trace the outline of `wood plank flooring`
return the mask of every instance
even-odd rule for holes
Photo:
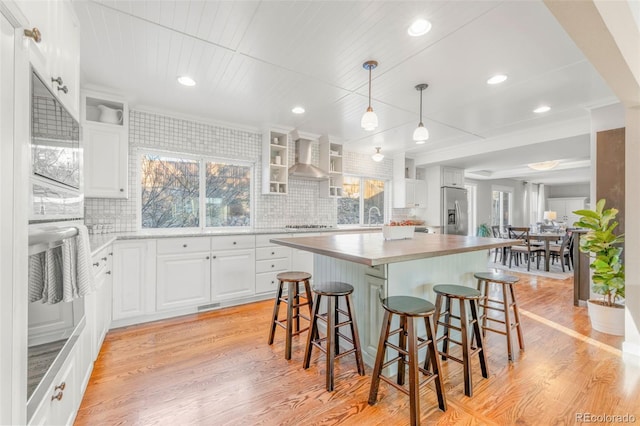
[[[285,361],[283,331],[278,328],[273,346],[266,345],[272,302],[268,301],[114,330],[108,334],[96,364],[76,421],[77,425],[140,424],[145,425],[405,425],[409,423],[408,397],[387,385],[381,383],[377,405],[367,405],[371,368],[364,377],[357,375],[354,357],[341,358],[336,365],[336,390],[330,394],[325,390],[323,358],[315,350],[309,370],[302,369],[305,334],[294,339],[292,360]],[[474,397],[464,396],[462,366],[451,361],[443,363],[448,412],[438,410],[432,383],[422,390],[420,400],[423,424],[528,424],[532,425],[575,424],[577,413],[633,415],[640,423],[640,368],[625,364],[621,357],[622,338],[602,334],[591,330],[585,308],[572,306],[572,280],[562,281],[519,274],[521,280],[516,289],[522,314],[526,351],[520,353],[515,342],[516,361],[508,364],[505,337],[489,332],[486,343],[490,378],[483,379],[476,359],[473,366]]]

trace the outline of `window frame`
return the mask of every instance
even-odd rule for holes
[[[382,212],[383,220],[383,224],[387,222],[391,212],[390,199],[391,180],[378,177],[349,174],[343,174],[343,177],[356,178],[360,180],[359,218],[359,224],[337,224],[337,228],[341,229],[345,229],[357,227],[368,227],[366,213],[364,210],[364,181],[369,180],[373,180],[382,181],[384,184],[384,208]],[[336,203],[336,224],[338,221],[338,217],[337,213],[338,207],[338,203]],[[382,226],[382,224],[375,224],[375,226]]]
[[[254,224],[256,195],[255,192],[256,171],[255,162],[246,160],[241,160],[188,153],[184,152],[146,149],[142,149],[137,151],[136,160],[136,186],[137,190],[136,197],[136,227],[138,231],[147,232],[151,234],[165,234],[170,233],[182,234],[190,232],[220,231],[241,230],[245,231],[253,229]],[[198,178],[199,186],[198,198],[199,218],[198,216],[200,227],[158,228],[142,228],[142,193],[141,189],[142,169],[142,158],[147,155],[153,155],[171,157],[197,161],[199,165],[199,174]],[[245,166],[250,168],[250,188],[249,186],[250,200],[249,207],[250,217],[248,226],[232,226],[206,227],[206,163],[217,163],[240,166]]]
[[[502,224],[500,219],[498,222],[500,223],[495,223],[495,219],[493,207],[493,193],[496,192],[509,193],[508,208],[508,215],[511,222],[513,221],[514,197],[514,188],[512,187],[496,185],[492,185],[491,190],[491,226],[499,225],[502,230],[505,226],[510,224],[513,225],[513,223]]]

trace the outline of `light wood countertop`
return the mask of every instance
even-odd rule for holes
[[[294,248],[370,266],[420,259],[509,246],[520,243],[519,240],[502,239],[466,236],[437,234],[415,233],[413,239],[395,240],[384,240],[382,233],[351,233],[309,237],[285,238],[270,239],[271,242]]]

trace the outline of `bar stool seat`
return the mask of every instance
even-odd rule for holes
[[[478,354],[482,376],[488,378],[488,372],[486,355],[479,322],[477,302],[481,298],[481,294],[478,290],[465,286],[444,284],[434,286],[433,291],[437,294],[435,319],[437,332],[440,326],[444,326],[444,332],[437,342],[442,341],[442,349],[439,353],[444,361],[450,359],[463,365],[465,395],[471,397],[473,393],[470,357]],[[462,347],[462,359],[449,354],[449,343],[454,343]],[[458,301],[459,311],[459,316],[453,315],[451,303],[452,299]],[[451,329],[461,332],[461,340],[457,341],[451,337]],[[472,346],[468,328],[469,326],[473,327],[471,332],[476,343],[475,347]],[[457,326],[452,323],[452,319],[457,319],[461,325]],[[467,301],[470,309],[470,320],[467,313]],[[444,315],[444,321],[439,320]]]
[[[443,383],[441,375],[441,366],[436,352],[434,323],[430,320],[435,311],[434,305],[429,301],[419,298],[408,296],[393,296],[381,300],[384,311],[382,327],[372,379],[368,403],[373,406],[377,401],[378,389],[381,380],[408,395],[410,400],[410,415],[411,425],[418,425],[420,417],[419,396],[419,391],[422,386],[434,380],[439,407],[443,412],[447,409]],[[416,331],[415,318],[423,318],[425,322],[426,338],[419,337]],[[398,370],[395,380],[382,374],[382,370],[397,362]],[[427,346],[425,367],[421,368],[418,359],[419,350]],[[396,357],[384,362],[387,347],[399,353]],[[399,315],[399,329],[391,330],[393,315]],[[405,367],[408,363],[409,370],[409,388],[405,388]],[[394,344],[390,341],[390,337],[398,334],[398,345]],[[420,382],[419,372],[428,377]]]
[[[292,337],[301,333],[309,329],[309,327],[302,329],[300,327],[300,317],[311,322],[312,306],[312,298],[309,279],[313,276],[307,272],[297,271],[288,271],[280,273],[276,276],[279,282],[270,327],[268,342],[269,345],[273,344],[275,334],[276,326],[280,326],[286,330],[285,343],[285,359],[291,359]],[[287,314],[285,319],[278,319],[280,304],[283,301],[287,306]],[[299,308],[303,306],[309,306],[309,315],[308,317],[301,313]],[[303,282],[305,295],[301,296],[305,299],[304,303],[300,301],[300,293],[299,286]],[[287,297],[283,296],[285,282],[287,285]]]
[[[509,275],[502,273],[480,272],[473,275],[478,280],[477,287],[482,296],[480,305],[483,309],[481,317],[482,321],[482,333],[484,338],[487,331],[505,335],[507,339],[507,343],[508,361],[514,361],[512,345],[511,331],[515,328],[517,334],[520,350],[524,351],[525,347],[519,312],[515,292],[513,285],[519,282],[519,277]],[[502,300],[497,299],[493,299],[489,297],[490,290],[489,285],[494,284],[498,285],[501,291]],[[503,325],[504,329],[497,329],[487,325],[488,320]],[[488,311],[494,311],[502,313],[502,320],[498,317],[488,315]],[[514,323],[511,319],[511,309],[513,312]]]
[[[351,298],[354,289],[352,285],[342,282],[333,281],[314,285],[312,290],[315,294],[310,331],[308,335],[303,366],[304,370],[309,368],[313,346],[317,348],[326,355],[326,389],[330,392],[334,390],[334,361],[347,355],[355,354],[358,373],[362,376],[365,372],[357,326]],[[326,322],[326,336],[321,338],[318,331],[318,321]],[[321,297],[327,297],[327,313],[319,313]],[[353,347],[340,353],[340,339],[347,341]],[[351,333],[351,337],[347,336],[340,332],[340,327],[349,326]],[[345,297],[346,311],[340,308],[338,297]],[[347,318],[341,322],[340,314]],[[326,343],[324,348],[321,344]]]

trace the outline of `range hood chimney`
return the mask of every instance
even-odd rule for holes
[[[317,167],[311,164],[312,155],[311,146],[312,141],[305,139],[297,139],[295,142],[295,150],[296,148],[295,159],[296,163],[288,169],[290,179],[300,179],[321,181],[329,178],[328,173]]]

